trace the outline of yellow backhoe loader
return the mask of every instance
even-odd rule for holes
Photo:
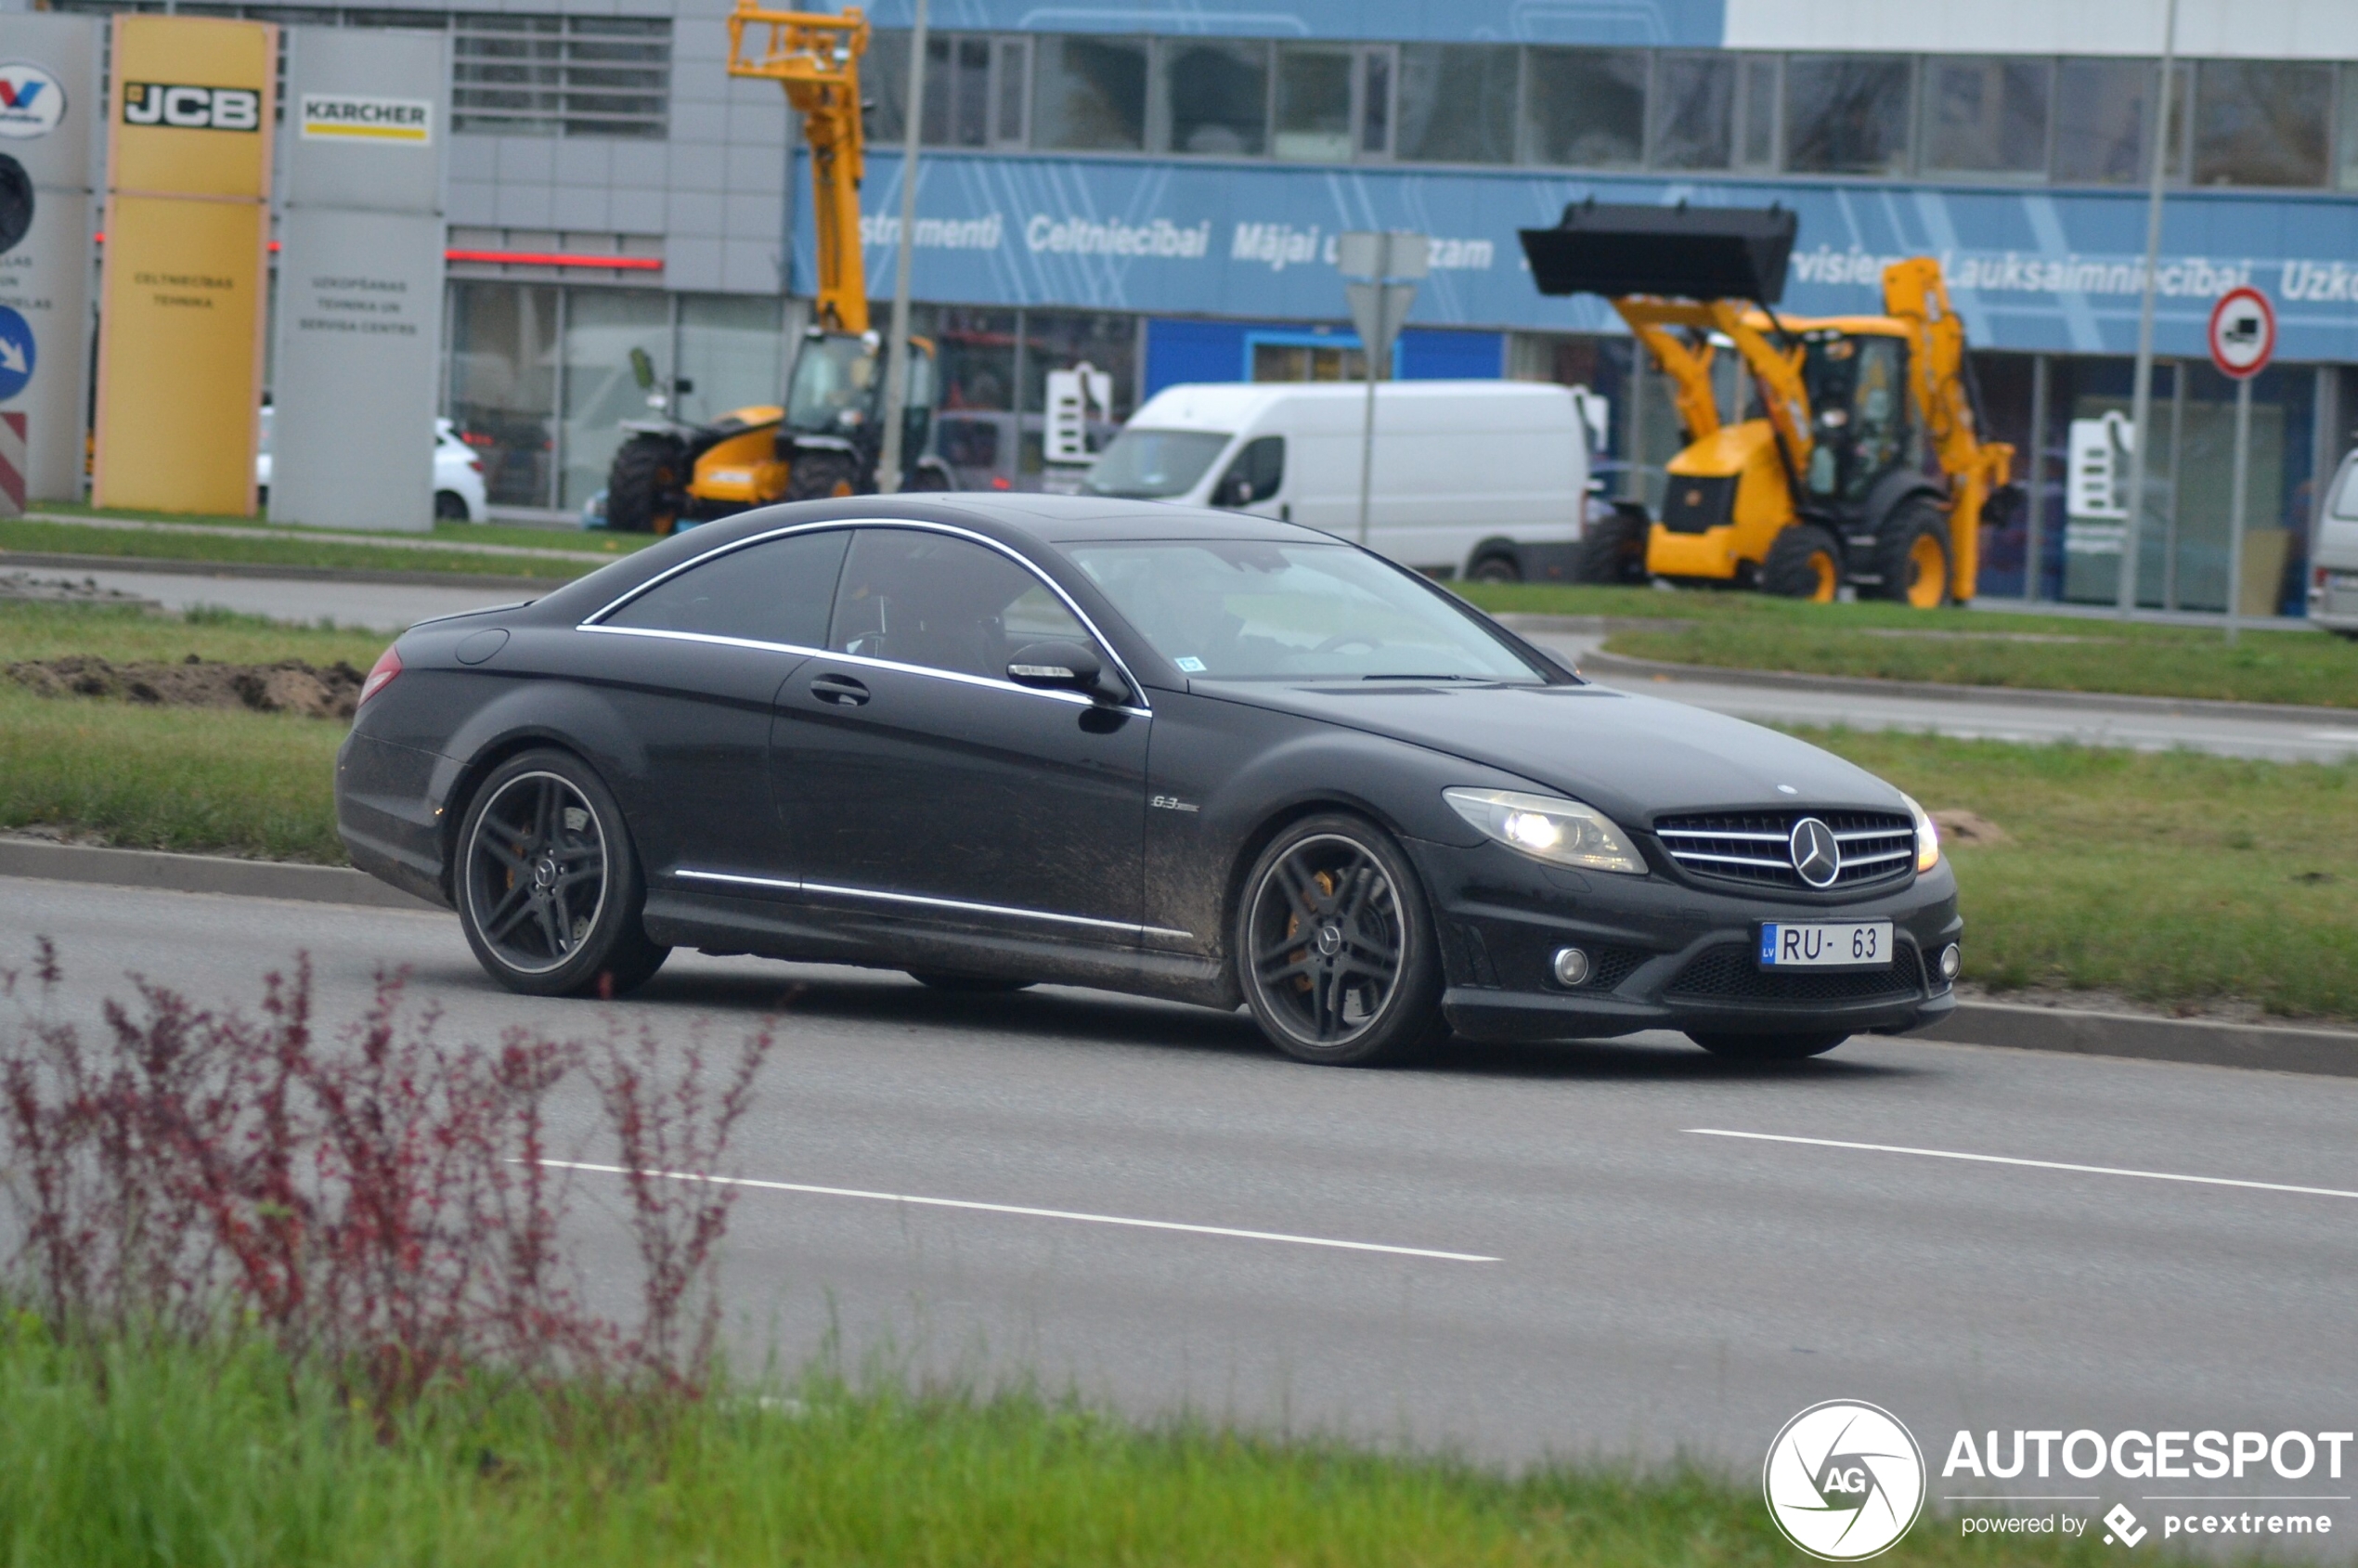
[[[1937,262],[1922,256],[1890,264],[1883,277],[1885,315],[1798,319],[1775,312],[1798,224],[1789,210],[1598,205],[1572,204],[1559,227],[1521,232],[1534,275],[1545,294],[1604,293],[1669,380],[1689,444],[1670,460],[1660,517],[1631,506],[1591,525],[1584,543],[1581,576],[1593,582],[1642,582],[1651,577],[1831,602],[1843,588],[1922,607],[1970,601],[1976,588],[1980,525],[2019,500],[2009,482],[2013,447],[1987,440],[1962,321],[1951,309]],[[1756,395],[1759,417],[1723,420],[1711,371],[1720,343],[1733,347]]]
[[[813,321],[797,345],[784,405],[738,408],[709,425],[688,425],[667,416],[685,382],[660,389],[651,357],[634,350],[633,372],[664,418],[631,421],[610,471],[606,507],[610,529],[657,533],[771,502],[874,492],[882,447],[885,345],[871,325],[860,232],[859,189],[864,168],[859,65],[871,33],[862,10],[847,6],[840,15],[774,10],[741,0],[729,19],[731,76],[778,80],[801,120],[811,158],[818,281]],[[928,447],[938,387],[932,343],[913,336],[903,425],[903,489],[950,489],[950,470]]]

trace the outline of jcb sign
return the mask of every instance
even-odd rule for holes
[[[261,94],[253,89],[144,83],[125,84],[123,117],[127,124],[236,132],[255,132],[261,124]]]

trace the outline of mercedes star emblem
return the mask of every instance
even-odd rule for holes
[[[1832,886],[1839,875],[1841,861],[1839,846],[1832,830],[1821,821],[1814,817],[1806,817],[1794,824],[1790,836],[1790,852],[1793,864],[1804,882],[1815,888]]]

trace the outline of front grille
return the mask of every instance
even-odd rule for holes
[[[1833,830],[1841,850],[1842,867],[1827,890],[1859,888],[1900,879],[1912,869],[1915,843],[1912,821],[1905,815],[1881,811],[1797,811],[1697,814],[1658,819],[1653,831],[1673,861],[1691,875],[1781,888],[1807,888],[1791,862],[1790,840],[1794,823],[1812,814]]]
[[[1914,978],[1918,966],[1912,948],[1903,947],[1891,965],[1873,970],[1826,972],[1762,970],[1749,947],[1730,944],[1709,948],[1691,960],[1665,988],[1665,998],[1724,1002],[1756,1002],[1806,1004],[1843,1003],[1912,997],[1920,989]]]
[[[1684,534],[1700,534],[1731,521],[1737,481],[1736,476],[1697,477],[1671,474],[1668,478],[1660,521],[1667,530]]]

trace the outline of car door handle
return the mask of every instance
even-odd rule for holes
[[[849,677],[825,673],[813,680],[810,688],[813,695],[824,702],[840,706],[858,706],[869,702],[870,693],[863,683]]]

